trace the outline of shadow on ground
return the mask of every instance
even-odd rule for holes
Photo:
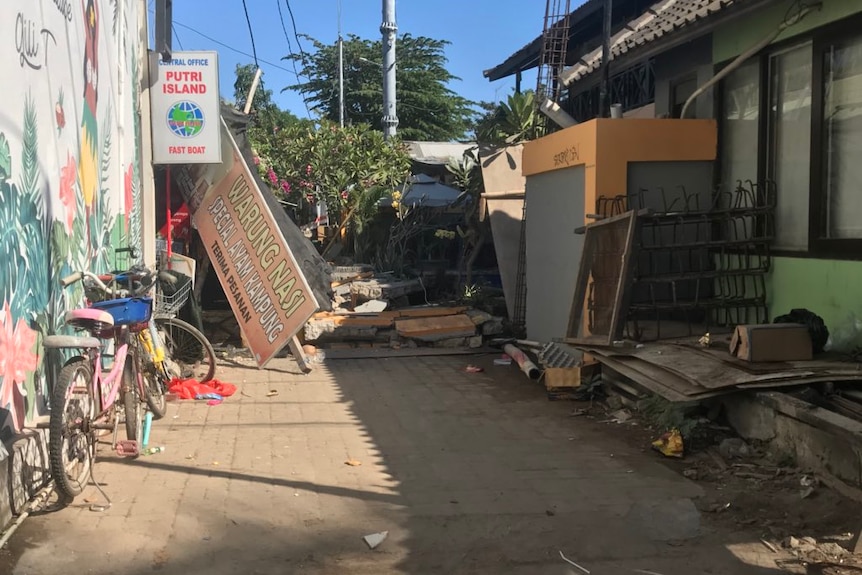
[[[651,573],[660,575],[723,574],[777,575],[764,553],[757,534],[725,530],[706,523],[693,502],[703,491],[647,454],[611,438],[598,426],[569,416],[572,404],[548,402],[542,389],[511,367],[493,366],[491,357],[330,361],[309,378],[294,377],[285,366],[264,384],[250,383],[236,405],[218,411],[184,410],[174,426],[188,444],[175,441],[177,451],[212,442],[247,459],[222,467],[201,464],[205,456],[197,452],[196,463],[177,457],[102,462],[109,475],[139,468],[138,479],[155,482],[99,520],[84,510],[69,510],[26,523],[13,540],[6,564],[26,553],[14,575],[51,575],[32,566],[55,564],[57,553],[70,553],[64,564],[87,563],[90,573],[244,574],[325,573],[378,574],[568,574],[582,572],[562,560],[560,552],[593,574]],[[361,536],[386,529],[390,535],[376,550],[369,550]],[[242,439],[263,446],[275,463],[248,454]],[[297,384],[268,399],[264,394],[282,376]],[[289,439],[305,449],[284,457],[276,449]],[[485,367],[484,373],[468,374],[462,370],[469,361]],[[92,523],[91,532],[74,532],[77,524]],[[99,546],[115,537],[129,545]],[[295,409],[301,418],[276,420]],[[173,497],[175,482],[182,482],[182,495]],[[75,537],[82,542],[77,549],[65,539]],[[176,506],[173,520],[163,507]],[[347,467],[344,460],[356,460],[361,466]],[[105,556],[107,548],[127,551]],[[309,473],[284,471],[306,467]],[[266,437],[257,428],[271,428]]]

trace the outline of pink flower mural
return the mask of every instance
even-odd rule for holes
[[[66,165],[61,168],[59,191],[60,199],[65,209],[67,230],[71,230],[76,213],[76,202],[75,187],[77,176],[77,163],[74,157],[68,152]]]
[[[0,384],[0,407],[8,410],[11,415],[15,429],[20,430],[24,427],[25,412],[22,389],[28,373],[34,371],[38,366],[39,358],[34,349],[37,339],[37,334],[20,317],[16,323],[12,316],[8,300],[4,304],[2,321],[0,319],[0,376],[2,380]]]

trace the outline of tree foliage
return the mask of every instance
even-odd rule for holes
[[[252,140],[260,172],[272,188],[291,202],[313,204],[324,200],[332,213],[355,207],[362,213],[376,211],[378,200],[401,186],[410,175],[410,160],[406,148],[399,141],[385,142],[382,133],[363,124],[341,128],[325,120],[319,127],[306,122],[293,123],[264,140]]]
[[[462,139],[471,126],[475,113],[469,100],[459,96],[448,87],[451,82],[458,79],[447,70],[444,50],[448,42],[421,36],[414,37],[408,34],[399,37],[396,45],[397,63],[396,97],[399,122],[398,131],[404,140],[448,141]],[[382,41],[363,39],[351,34],[343,42],[345,124],[367,123],[378,130],[382,130],[383,100],[382,83]],[[308,80],[284,88],[297,91],[323,118],[337,122],[339,117],[338,56],[337,44],[326,44],[307,36],[312,45],[311,51],[284,57],[295,62],[301,67],[300,77]]]
[[[501,145],[515,144],[534,139],[544,135],[544,130],[537,110],[535,93],[529,90],[519,93],[514,93],[508,96],[507,100],[496,105],[482,104],[487,113],[476,122],[475,132],[477,141],[488,144]]]

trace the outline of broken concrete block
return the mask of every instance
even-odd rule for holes
[[[433,347],[437,348],[452,349],[465,347],[468,338],[462,337],[457,338],[453,338],[438,340],[433,343]]]
[[[481,335],[478,335],[467,338],[467,343],[468,347],[472,349],[476,349],[482,347],[483,343],[483,338]]]
[[[494,317],[492,319],[482,324],[481,329],[483,335],[497,335],[502,334],[504,330],[503,319],[504,318]]]
[[[476,326],[482,325],[487,322],[492,320],[493,316],[485,311],[474,309],[468,309],[465,313],[472,321]]]
[[[359,313],[378,313],[386,310],[389,305],[387,301],[381,300],[370,300],[354,308],[354,312]]]

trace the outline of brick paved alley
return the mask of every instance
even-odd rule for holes
[[[756,567],[758,538],[711,528],[695,509],[700,488],[661,464],[656,454],[635,449],[606,435],[607,426],[570,416],[572,403],[547,401],[541,387],[528,381],[515,367],[492,366],[491,358],[429,357],[425,358],[329,361],[309,376],[301,376],[291,359],[276,360],[266,372],[226,362],[218,377],[239,385],[242,392],[216,407],[198,403],[172,403],[165,419],[154,425],[152,445],[166,445],[166,453],[126,461],[108,454],[97,464],[97,476],[115,502],[110,510],[97,514],[86,507],[99,496],[92,487],[71,507],[29,518],[14,536],[0,563],[11,565],[13,575],[92,574],[286,574],[290,573],[413,574],[436,573],[565,574],[578,572],[561,561],[559,550],[596,575],[632,572],[637,569],[664,575],[778,573]],[[376,550],[369,550],[361,536],[386,530],[390,535]],[[467,362],[480,362],[486,373],[464,373]]]

